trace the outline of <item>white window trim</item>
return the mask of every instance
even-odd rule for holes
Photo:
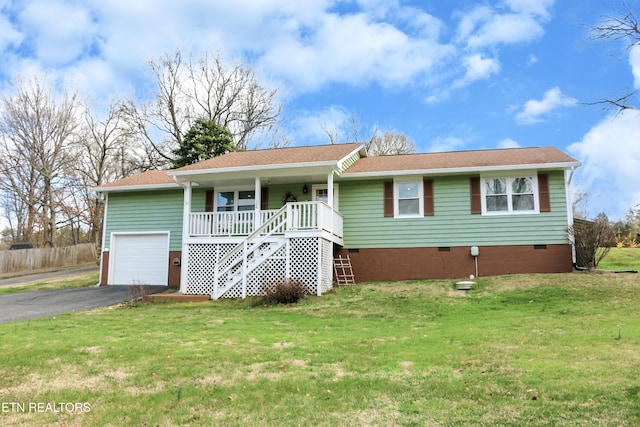
[[[540,212],[539,201],[539,193],[537,171],[520,171],[511,173],[484,175],[481,175],[481,181],[480,185],[481,189],[481,197],[482,215],[493,216],[539,214]],[[520,178],[522,177],[531,177],[532,181],[534,206],[534,210],[522,210],[514,211],[512,207],[512,193],[511,180],[515,178]],[[507,190],[508,210],[504,211],[488,211],[486,203],[486,181],[494,178],[507,178]]]
[[[238,198],[239,192],[244,191],[255,191],[255,187],[251,186],[243,186],[239,187],[225,187],[215,188],[214,197],[214,212],[218,212],[218,194],[222,192],[234,192],[234,212],[237,212],[238,204]],[[254,202],[256,198],[254,194]]]
[[[394,218],[419,218],[424,217],[424,190],[423,177],[421,176],[419,177],[408,177],[398,178],[394,179]],[[402,183],[406,183],[409,182],[418,182],[418,192],[419,210],[418,214],[402,215],[399,212],[399,185]]]

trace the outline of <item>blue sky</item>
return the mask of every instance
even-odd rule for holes
[[[150,82],[147,60],[178,48],[198,54],[206,49],[219,52],[230,61],[242,60],[256,66],[265,85],[276,87],[283,105],[283,131],[295,146],[328,143],[323,127],[338,133],[342,141],[352,139],[352,118],[357,117],[361,139],[368,138],[374,129],[403,132],[415,141],[418,152],[555,145],[584,163],[573,178],[574,189],[590,194],[585,208],[592,217],[603,210],[613,219],[622,218],[628,209],[640,203],[640,115],[636,110],[620,114],[583,103],[640,89],[640,47],[624,51],[622,43],[590,41],[588,28],[621,11],[621,0],[594,0],[408,1],[398,0],[233,0],[133,0],[0,0],[0,90],[9,94],[12,76],[19,73],[46,72],[72,81],[101,108],[97,101],[134,94],[142,98]],[[627,5],[640,16],[640,0],[627,0]]]

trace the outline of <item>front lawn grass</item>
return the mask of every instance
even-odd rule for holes
[[[54,279],[46,281],[37,281],[14,285],[8,285],[0,286],[0,295],[24,292],[76,288],[95,286],[98,282],[99,278],[99,272],[93,273],[86,273]]]
[[[23,412],[14,409],[0,412],[0,425],[118,425],[343,426],[380,425],[449,426],[640,426],[640,281],[637,275],[578,273],[550,275],[522,275],[480,278],[472,292],[456,291],[451,280],[364,284],[340,288],[320,297],[309,297],[294,305],[261,306],[257,300],[222,300],[203,303],[127,305],[0,325],[0,402],[87,403],[91,411]]]
[[[609,252],[599,264],[597,269],[614,271],[625,270],[633,270],[640,271],[640,248],[611,248]]]

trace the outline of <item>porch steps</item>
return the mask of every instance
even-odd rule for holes
[[[241,283],[243,279],[243,274],[247,274],[255,269],[272,256],[281,248],[286,244],[286,240],[280,238],[274,241],[259,243],[260,247],[251,254],[247,259],[246,273],[242,268],[242,260],[237,264],[239,268],[235,271],[229,274],[227,279],[218,291],[218,296],[222,296],[226,292],[233,287]],[[215,299],[213,295],[211,299]]]
[[[351,262],[349,255],[343,258],[340,254],[338,258],[334,258],[334,268],[335,278],[337,285],[355,285],[355,280]]]
[[[210,295],[192,295],[176,293],[170,293],[166,294],[154,294],[146,296],[144,299],[153,302],[164,302],[168,301],[173,302],[197,302],[208,301],[211,299]]]

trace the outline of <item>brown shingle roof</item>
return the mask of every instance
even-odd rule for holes
[[[127,187],[148,186],[159,185],[161,186],[173,184],[177,186],[173,179],[167,175],[168,170],[152,170],[121,179],[113,182],[96,187],[97,190],[116,187]]]
[[[294,147],[237,152],[233,152],[180,168],[174,171],[178,172],[196,170],[230,168],[300,163],[309,163],[327,161],[339,161],[362,145],[358,143],[351,143],[349,144],[323,145],[316,146]]]
[[[567,155],[555,147],[538,147],[532,148],[497,149],[485,150],[413,154],[390,156],[379,156],[362,158],[344,172],[342,176],[349,176],[349,174],[358,174],[409,171],[417,171],[483,168],[487,167],[564,164],[569,163],[577,165],[578,161]]]
[[[361,158],[343,173],[343,177],[349,177],[349,175],[390,173],[406,171],[420,171],[460,169],[471,169],[475,168],[526,165],[579,165],[576,160],[554,147],[499,149],[386,156],[366,157]],[[231,153],[171,171],[165,170],[157,170],[145,172],[97,187],[97,191],[115,188],[132,188],[148,186],[170,187],[176,184],[166,172],[214,169],[235,168],[284,164],[305,163],[340,160],[358,148],[362,144],[340,144],[334,145],[312,146],[238,152]]]

